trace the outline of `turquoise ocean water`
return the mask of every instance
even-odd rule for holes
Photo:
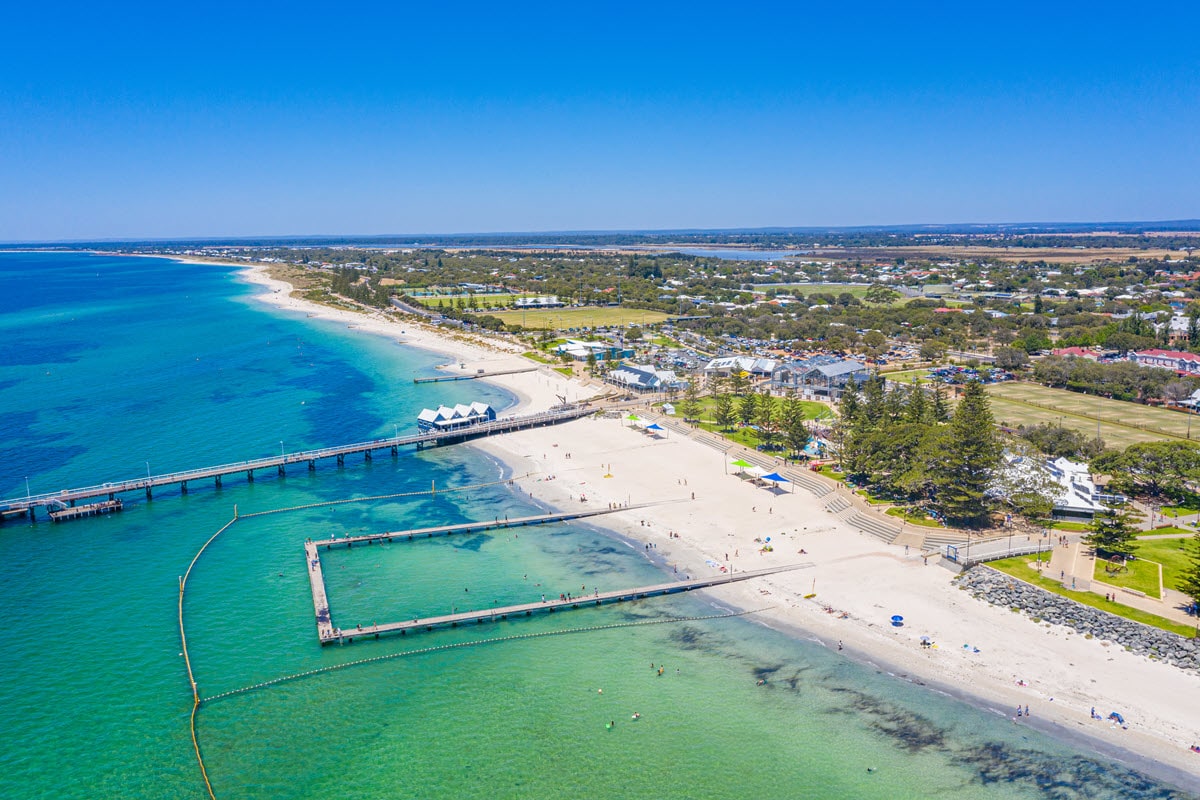
[[[197,731],[218,798],[1153,798],[1186,796],[1114,763],[955,700],[767,629],[746,618],[616,627],[477,644],[374,661],[207,702],[197,714]],[[413,385],[444,359],[333,324],[266,309],[230,269],[151,259],[57,253],[0,255],[0,497],[37,493],[186,468],[411,431],[422,406],[481,399],[503,407],[510,398],[477,382]],[[457,446],[302,469],[179,492],[161,489],[150,502],[134,494],[121,514],[60,524],[11,520],[0,526],[0,602],[6,625],[0,644],[0,798],[206,798],[189,735],[191,701],[176,624],[177,581],[200,545],[234,515],[299,505],[496,481],[502,468],[469,447]],[[208,697],[295,673],[441,645],[718,613],[701,595],[324,648],[317,644],[302,545],[306,537],[407,528],[538,510],[501,484],[477,490],[314,508],[240,520],[215,541],[192,572],[186,602],[189,644],[201,696]],[[340,550],[323,556],[334,618],[342,627],[533,599],[546,594],[654,582],[661,574],[642,552],[591,526],[559,525],[521,532]]]

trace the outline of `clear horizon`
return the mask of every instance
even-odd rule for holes
[[[1200,64],[1185,41],[1166,34],[1195,28],[1200,8],[1166,3],[1134,15],[1116,3],[1090,4],[1075,11],[1023,2],[979,5],[950,14],[872,2],[848,9],[779,7],[734,14],[719,5],[609,6],[602,12],[545,5],[514,10],[471,4],[448,10],[367,5],[348,17],[311,3],[266,10],[219,4],[198,14],[159,5],[11,10],[0,107],[0,242],[313,236],[446,235],[473,231],[564,232],[891,226],[949,220],[1156,221],[1200,218],[1193,188],[1200,178]]]

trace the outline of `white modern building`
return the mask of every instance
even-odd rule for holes
[[[1053,503],[1053,513],[1057,516],[1079,517],[1090,518],[1109,505],[1126,503],[1128,499],[1124,495],[1106,492],[1096,484],[1087,465],[1061,457],[1051,460],[1036,460],[1006,453],[1004,469],[1019,472],[1040,471],[1057,486]]]

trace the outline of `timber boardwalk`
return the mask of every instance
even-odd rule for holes
[[[27,513],[32,519],[38,507],[59,511],[74,508],[78,501],[102,497],[115,502],[118,494],[134,491],[144,491],[148,500],[153,497],[153,489],[164,486],[178,485],[182,494],[188,493],[188,482],[211,479],[218,488],[226,476],[245,474],[247,481],[253,482],[256,470],[275,469],[279,475],[284,475],[287,465],[306,464],[309,470],[315,470],[317,460],[335,458],[339,466],[344,464],[345,456],[360,453],[369,461],[375,451],[388,450],[395,456],[401,446],[414,445],[419,448],[426,446],[460,442],[468,439],[564,422],[591,414],[596,409],[583,405],[571,405],[529,415],[507,417],[445,432],[430,432],[283,454],[276,456],[108,483],[102,485],[62,490],[57,492],[0,500],[0,518]]]
[[[811,568],[813,563],[785,565],[738,573],[733,573],[703,578],[694,578],[608,592],[593,591],[592,595],[551,598],[542,601],[472,610],[431,617],[365,626],[359,625],[352,629],[339,629],[331,620],[318,558],[311,543],[306,543],[306,552],[309,556],[309,573],[317,619],[318,637],[321,644],[353,642],[355,638],[372,637],[388,634],[429,631],[439,627],[456,627],[462,624],[481,624],[516,617],[527,617],[536,612],[552,613],[561,609],[575,609],[636,600],[728,584],[788,571]]]

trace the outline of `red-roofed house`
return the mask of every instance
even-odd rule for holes
[[[1050,352],[1055,356],[1078,358],[1083,358],[1093,360],[1098,360],[1100,354],[1093,350],[1076,346],[1063,348],[1054,349]]]
[[[1200,355],[1186,352],[1155,349],[1150,349],[1136,352],[1131,355],[1130,359],[1140,366],[1170,369],[1182,375],[1200,375]]]

